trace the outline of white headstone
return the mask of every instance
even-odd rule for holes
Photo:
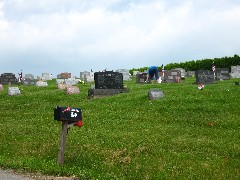
[[[93,82],[94,80],[94,73],[93,72],[83,71],[85,72],[80,72],[80,79],[83,81],[89,82]]]
[[[61,84],[65,82],[65,80],[63,79],[56,79],[56,84]]]
[[[133,71],[133,76],[136,76],[139,72],[140,71]]]
[[[13,95],[17,95],[21,94],[21,93],[18,87],[9,87],[8,90],[8,95],[13,96]]]
[[[240,66],[239,65],[237,66],[231,66],[231,70],[230,77],[233,78],[240,78]]]
[[[36,81],[36,86],[40,87],[44,87],[48,86],[48,83],[43,81],[38,81],[37,83]]]
[[[47,73],[42,73],[42,80],[51,80],[51,74]]]
[[[68,78],[70,79],[66,79],[65,82],[66,85],[72,85],[70,86],[75,85],[79,83],[79,80],[74,78]]]
[[[123,80],[131,80],[130,77],[130,75],[129,70],[123,69],[119,69],[115,71],[123,74]]]

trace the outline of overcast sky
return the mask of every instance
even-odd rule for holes
[[[69,72],[78,77],[82,71],[101,71],[105,69],[110,70],[139,68],[153,65],[160,66],[164,64],[209,58],[219,58],[236,54],[240,55],[240,0],[0,0],[0,73],[12,72],[17,74],[22,68],[23,74],[33,74],[40,77],[42,73],[51,73],[54,77],[63,72]]]

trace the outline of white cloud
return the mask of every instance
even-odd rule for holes
[[[23,0],[7,0],[0,3],[0,59],[7,59],[13,61],[20,59],[25,62],[36,59],[36,66],[41,66],[49,69],[48,62],[57,63],[61,66],[66,62],[76,63],[83,69],[91,66],[100,67],[122,68],[121,65],[127,68],[140,67],[155,64],[170,63],[173,61],[183,61],[196,59],[229,56],[239,53],[240,45],[236,39],[239,39],[240,21],[240,2],[222,0],[217,2],[212,0],[206,1],[193,1],[189,0],[183,1],[177,0],[173,1],[159,0],[146,1],[106,0],[95,0],[91,1],[83,0],[79,1],[63,0],[55,0],[47,1],[37,0],[33,1]],[[60,72],[61,68],[55,70]],[[120,63],[111,62],[114,60]],[[42,65],[38,61],[43,61]],[[159,59],[163,61],[159,63]]]

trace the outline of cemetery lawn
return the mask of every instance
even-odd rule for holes
[[[213,84],[205,85],[204,90],[199,90],[194,82],[195,78],[187,78],[181,83],[173,84],[136,84],[136,80],[123,82],[128,88],[130,92],[102,98],[87,99],[88,90],[92,84],[77,84],[81,91],[80,95],[66,95],[64,90],[57,89],[55,80],[48,81],[49,87],[26,86],[20,85],[21,95],[15,96],[8,96],[8,85],[4,85],[4,91],[0,91],[0,102],[1,106],[0,117],[0,167],[24,172],[58,176],[69,176],[81,179],[184,179],[240,179],[240,97],[240,86],[235,85],[236,78],[226,81],[218,81]],[[57,106],[81,107],[83,115],[83,127],[71,127],[68,134],[65,152],[64,166],[57,165],[57,159],[61,128],[61,123],[53,119],[53,109]],[[164,92],[165,98],[152,101],[148,99],[148,90],[158,88]]]

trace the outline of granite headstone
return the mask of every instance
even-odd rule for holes
[[[163,92],[164,91],[162,91],[158,89],[152,89],[148,91],[148,98],[151,100],[155,100],[161,98],[165,96]]]
[[[1,83],[0,85],[0,91],[3,91],[4,89],[3,85]]]
[[[21,93],[18,87],[8,87],[8,95],[11,96],[17,95],[21,94]]]
[[[41,80],[36,82],[36,86],[40,87],[44,87],[48,86],[48,83],[44,81]]]
[[[230,77],[233,78],[240,78],[240,66],[239,65],[237,66],[231,66],[231,70]]]
[[[34,75],[30,74],[26,74],[22,81],[22,84],[27,85],[35,85],[36,83],[34,79]]]
[[[131,80],[129,70],[123,69],[119,69],[115,71],[123,74],[123,80]]]
[[[80,94],[80,91],[78,87],[74,86],[69,86],[67,87],[66,88],[66,94]]]
[[[140,72],[136,74],[136,83],[144,83],[146,80],[147,76],[147,72]]]
[[[229,69],[227,68],[216,68],[215,71],[216,80],[229,80],[230,78]]]
[[[15,74],[11,73],[3,73],[2,75],[1,73],[0,82],[2,84],[16,84],[18,82],[16,77]]]
[[[199,71],[195,71],[196,83],[197,84],[210,84],[214,82],[214,73],[213,71],[205,70],[197,70]]]
[[[177,83],[181,81],[181,71],[179,70],[165,70],[164,72],[164,76],[162,80],[164,81],[162,82],[168,83],[172,83],[177,82]]]

